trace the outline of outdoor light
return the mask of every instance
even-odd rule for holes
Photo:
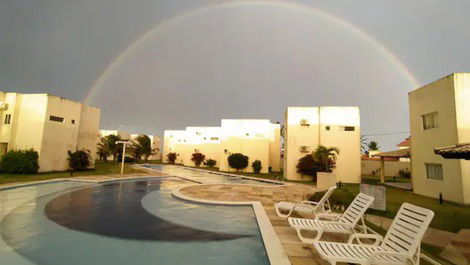
[[[121,171],[121,175],[123,175],[124,167],[125,157],[126,145],[131,143],[128,141],[117,141],[114,143],[119,144],[123,144],[123,149],[122,160]]]

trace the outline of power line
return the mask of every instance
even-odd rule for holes
[[[400,132],[395,132],[383,133],[379,133],[365,134],[362,136],[380,136],[393,135],[408,134],[411,132],[407,131],[402,131]]]

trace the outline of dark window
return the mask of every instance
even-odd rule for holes
[[[71,121],[72,124],[75,124],[75,120],[73,118]]]
[[[11,122],[11,114],[6,114],[5,117],[4,124],[10,124]]]
[[[344,129],[344,131],[355,131],[355,127],[353,126],[345,126]]]
[[[219,140],[219,138],[217,137],[211,137],[211,140]]]
[[[50,121],[61,122],[65,121],[64,120],[64,119],[65,118],[61,117],[50,115]]]
[[[325,129],[328,131],[330,131],[330,126],[326,126]]]

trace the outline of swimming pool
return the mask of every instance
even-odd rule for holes
[[[101,184],[93,184],[75,181],[67,181],[9,189],[0,191],[0,264],[18,265],[45,264],[52,265],[77,264],[134,264],[138,265],[151,264],[208,264],[256,264],[265,265],[269,263],[252,206],[220,206],[192,203],[174,198],[171,194],[172,189],[190,182],[173,177],[137,180],[130,180]]]
[[[145,167],[158,170],[165,173],[170,175],[182,177],[188,179],[204,184],[240,184],[263,185],[282,185],[282,183],[275,182],[267,180],[255,180],[243,177],[237,176],[232,176],[203,170],[199,170],[195,169],[172,165],[156,165],[148,164],[143,166]]]

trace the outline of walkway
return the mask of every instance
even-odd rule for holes
[[[301,201],[306,199],[317,190],[310,186],[297,184],[281,186],[256,186],[229,184],[222,185],[218,184],[212,184],[210,185],[194,185],[181,189],[180,192],[185,195],[193,198],[220,201],[233,201],[237,202],[258,201],[262,203],[274,229],[292,265],[302,265],[329,264],[321,259],[317,253],[308,247],[303,245],[299,239],[295,231],[289,227],[287,220],[281,218],[276,215],[273,204],[279,201]],[[328,234],[329,239],[335,240],[345,240],[345,238],[333,238]]]

